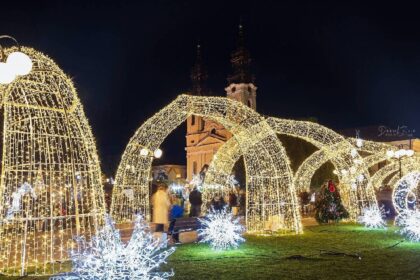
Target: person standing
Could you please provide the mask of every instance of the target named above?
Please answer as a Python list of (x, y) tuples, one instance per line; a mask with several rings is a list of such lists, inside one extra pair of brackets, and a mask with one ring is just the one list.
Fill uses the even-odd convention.
[(189, 201), (191, 205), (190, 213), (189, 216), (192, 217), (196, 217), (200, 216), (202, 201), (202, 196), (200, 190), (199, 192), (196, 186), (195, 186), (193, 190), (190, 194), (189, 197)]
[(163, 224), (165, 228), (167, 228), (169, 223), (169, 211), (171, 206), (171, 202), (168, 194), (165, 187), (165, 186), (160, 185), (162, 186), (159, 186), (157, 192), (153, 195), (152, 199), (153, 211), (153, 222), (159, 224)]

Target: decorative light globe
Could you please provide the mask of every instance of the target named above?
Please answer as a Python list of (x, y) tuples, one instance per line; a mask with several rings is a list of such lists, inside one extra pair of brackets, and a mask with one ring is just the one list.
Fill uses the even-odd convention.
[(11, 69), (14, 73), (16, 75), (25, 75), (29, 74), (32, 69), (32, 61), (29, 56), (24, 53), (20, 52), (12, 52), (8, 57), (6, 62)]
[(387, 157), (391, 158), (394, 157), (394, 151), (392, 150), (388, 150), (386, 153)]
[(414, 155), (415, 151), (414, 153), (414, 150), (410, 150), (412, 149), (406, 151), (406, 155), (410, 157)]
[(144, 157), (146, 157), (149, 153), (147, 149), (146, 148), (142, 148), (140, 151), (140, 155)]
[(8, 64), (0, 62), (0, 84), (8, 84), (12, 82), (14, 80), (16, 76), (14, 72)]
[(363, 146), (363, 140), (359, 138), (357, 139), (356, 140), (356, 145), (359, 149), (360, 148)]

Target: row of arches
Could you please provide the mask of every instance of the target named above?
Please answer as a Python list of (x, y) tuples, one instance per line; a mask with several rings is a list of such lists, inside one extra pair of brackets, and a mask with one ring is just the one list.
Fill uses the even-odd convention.
[[(316, 171), (329, 160), (334, 165), (343, 195), (343, 202), (349, 211), (351, 219), (356, 219), (365, 207), (377, 207), (375, 190), (383, 181), (383, 177), (395, 164), (386, 165), (385, 169), (371, 177), (371, 167), (387, 159), (386, 151), (396, 149), (391, 145), (353, 138), (346, 138), (328, 128), (312, 122), (290, 120), (271, 117), (263, 117), (251, 109), (238, 102), (223, 97), (203, 97), (182, 95), (142, 125), (131, 139), (123, 155), (117, 172), (111, 208), (111, 214), (119, 221), (131, 221), (133, 213), (139, 211), (149, 214), (149, 175), (153, 158), (140, 156), (139, 150), (144, 149), (152, 151), (159, 147), (168, 134), (191, 115), (196, 115), (221, 123), (233, 136), (218, 151), (210, 165), (205, 178), (204, 186), (217, 186), (203, 189), (203, 200), (209, 200), (216, 194), (224, 194), (229, 192), (228, 181), (234, 166), (239, 158), (244, 159), (247, 192), (246, 211), (246, 223), (248, 232), (257, 232), (262, 231), (267, 220), (277, 217), (283, 222), (285, 230), (297, 233), (302, 232), (298, 203), (296, 194), (310, 186), (310, 181)], [(299, 138), (312, 144), (318, 149), (302, 163), (296, 173), (292, 172), (287, 154), (277, 135), (286, 135)], [(414, 169), (419, 159), (414, 158)], [(126, 193), (135, 193), (130, 197)]]
[[(101, 225), (106, 211), (101, 180), (101, 172), (94, 138), (72, 82), (50, 58), (35, 50), (22, 47), (23, 52), (30, 56), (33, 62), (33, 69), (29, 75), (19, 77), (10, 84), (0, 86), (3, 121), (3, 138), (0, 189), (0, 271), (6, 274), (26, 274), (29, 268), (36, 274), (60, 271), (62, 262), (68, 258), (67, 253), (72, 246), (72, 235), (82, 235), (89, 239)], [(321, 125), (309, 122), (289, 120), (262, 116), (247, 106), (227, 98), (181, 95), (143, 124), (129, 141), (117, 170), (110, 212), (117, 222), (132, 221), (134, 213), (139, 212), (149, 215), (149, 186), (151, 178), (152, 154), (172, 131), (190, 116), (194, 115), (210, 119), (223, 125), (234, 136), (219, 149), (212, 162), (205, 180), (205, 185), (218, 185), (223, 187), (217, 192), (227, 192), (224, 187), (235, 163), (240, 158), (244, 159), (247, 192), (246, 211), (246, 224), (248, 232), (260, 232), (264, 227), (264, 222), (274, 218), (281, 219), (286, 231), (298, 234), (303, 232), (297, 194), (308, 187), (315, 171), (326, 162), (331, 161), (336, 169), (344, 193), (343, 200), (354, 220), (364, 207), (376, 205), (374, 189), (390, 176), (392, 182), (398, 181), (396, 163), (387, 165), (372, 176), (369, 169), (372, 165), (385, 160), (386, 150), (393, 148), (389, 145), (367, 141), (361, 146), (357, 145), (360, 139), (348, 139)], [(318, 150), (308, 157), (294, 174), (291, 169), (288, 157), (278, 135), (287, 135), (302, 139), (314, 145)], [(404, 172), (420, 169), (417, 157), (401, 164)], [(204, 189), (203, 197), (207, 199), (214, 195), (215, 189)], [(356, 175), (363, 175), (363, 179), (354, 186), (352, 181)], [(17, 49), (11, 48), (3, 50), (6, 55)]]

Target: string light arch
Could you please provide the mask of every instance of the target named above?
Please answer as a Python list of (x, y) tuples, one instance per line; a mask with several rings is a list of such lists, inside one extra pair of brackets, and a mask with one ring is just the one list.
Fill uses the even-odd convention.
[[(292, 180), (292, 176), (287, 156), (279, 140), (264, 118), (253, 110), (242, 104), (227, 98), (219, 97), (208, 97), (181, 95), (178, 98), (145, 122), (130, 140), (123, 155), (117, 171), (111, 206), (111, 213), (115, 220), (120, 222), (132, 220), (135, 213), (140, 211), (149, 217), (149, 194), (150, 172), (153, 158), (140, 153), (143, 150), (153, 151), (157, 150), (168, 134), (183, 122), (191, 115), (197, 115), (217, 122), (224, 126), (230, 132), (237, 143), (237, 148), (244, 157), (247, 183), (247, 207), (246, 224), (248, 232), (258, 232), (263, 231), (267, 220), (281, 218), (284, 230), (298, 233), (302, 232), (298, 201)], [(221, 174), (227, 174), (232, 170), (222, 170)]]
[[(28, 75), (16, 77), (10, 84), (0, 86), (3, 126), (2, 166), (0, 188), (0, 271), (5, 274), (15, 275), (36, 274), (47, 274), (61, 271), (64, 260), (68, 259), (68, 252), (73, 244), (72, 235), (83, 235), (89, 239), (99, 225), (105, 212), (104, 196), (101, 183), (101, 172), (94, 139), (83, 109), (72, 82), (50, 58), (33, 49), (23, 47), (19, 50), (29, 56), (33, 64), (32, 69)], [(3, 49), (5, 55), (15, 52), (17, 48)]]
[[(343, 176), (339, 174), (343, 203), (350, 213), (350, 218), (355, 219), (360, 215), (362, 210), (367, 207), (377, 207), (376, 197), (371, 184), (369, 174), (367, 170), (363, 164), (363, 160), (358, 151), (354, 154), (351, 153), (355, 148), (352, 143), (348, 141), (342, 136), (328, 128), (312, 122), (291, 120), (268, 117), (267, 122), (276, 134), (284, 134), (302, 139), (314, 145), (320, 150), (308, 158), (308, 162), (304, 162), (304, 166), (298, 170), (294, 177), (295, 191), (306, 189), (310, 185), (310, 181), (315, 171), (328, 160), (332, 161), (334, 165), (339, 171), (343, 170), (354, 173)], [(230, 139), (219, 149), (212, 162), (206, 175), (205, 185), (209, 186), (215, 184), (223, 188), (217, 188), (211, 187), (204, 190), (203, 196), (207, 199), (214, 195), (214, 193), (220, 193), (224, 194), (229, 191), (229, 188), (224, 188), (235, 163), (241, 156), (240, 149), (235, 148), (236, 143), (235, 139)], [(351, 182), (362, 175), (364, 180), (358, 181), (355, 188)], [(357, 168), (353, 166), (356, 160), (359, 164)], [(374, 145), (370, 143), (369, 148), (370, 150)]]
[[(383, 185), (385, 180), (390, 177), (393, 173), (397, 173), (393, 176), (400, 176), (399, 171), (400, 167), (398, 162), (392, 162), (379, 169), (371, 178), (372, 184), (374, 188), (374, 189), (378, 189)], [(405, 160), (401, 164), (401, 168), (403, 173), (407, 173), (413, 170), (420, 169), (420, 163), (417, 158), (410, 158)]]

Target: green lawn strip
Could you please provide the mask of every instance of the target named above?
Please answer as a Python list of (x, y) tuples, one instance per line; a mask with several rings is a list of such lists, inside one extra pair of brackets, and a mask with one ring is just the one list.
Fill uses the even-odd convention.
[[(246, 236), (246, 243), (242, 244), (238, 249), (224, 252), (213, 251), (207, 244), (193, 244), (179, 245), (174, 254), (169, 257), (168, 264), (162, 266), (162, 271), (167, 271), (173, 268), (176, 276), (170, 279), (306, 279), (419, 279), (420, 271), (420, 244), (409, 242), (396, 232), (397, 228), (391, 227), (384, 230), (368, 230), (360, 226), (352, 224), (316, 226), (306, 229), (304, 234), (297, 236), (291, 235), (269, 236)], [(0, 277), (0, 279), (49, 279), (38, 277), (38, 278)]]

